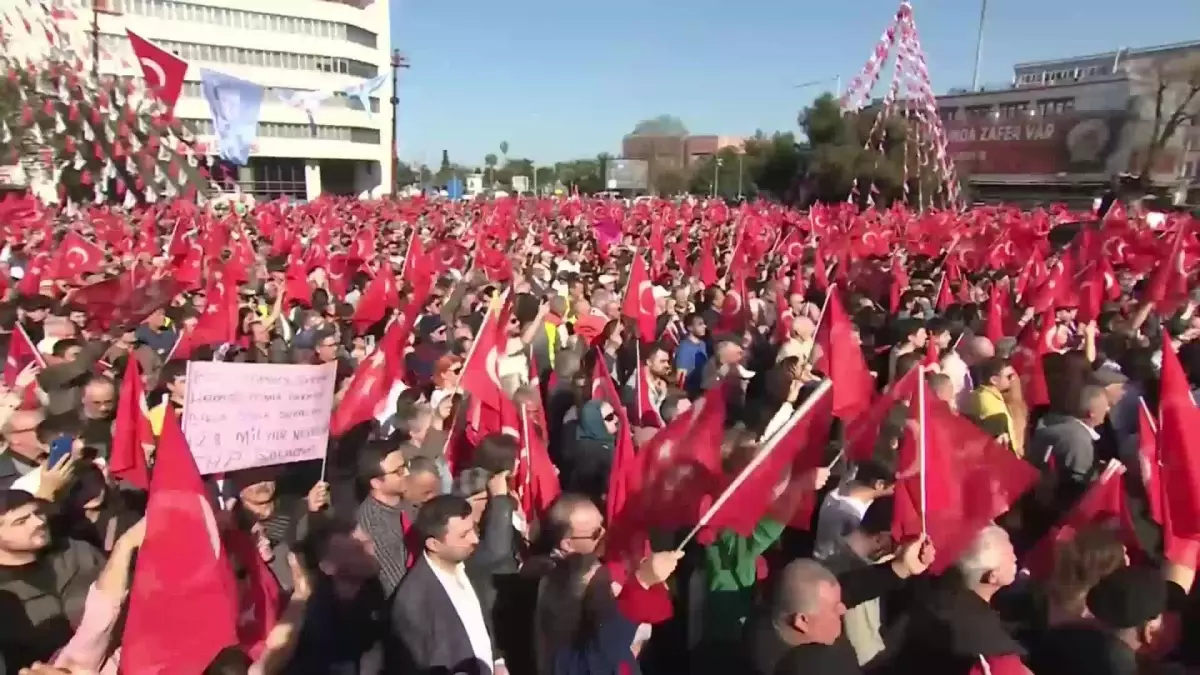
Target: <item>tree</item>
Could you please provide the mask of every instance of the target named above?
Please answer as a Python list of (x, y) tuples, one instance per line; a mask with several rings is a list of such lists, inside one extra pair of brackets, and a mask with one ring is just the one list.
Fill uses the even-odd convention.
[(500, 152), (504, 159), (507, 164), (507, 157), (509, 149), (509, 143), (506, 141), (502, 141), (499, 145)]
[[(0, 164), (20, 164), (33, 181), (50, 184), (59, 198), (79, 202), (132, 199), (139, 203), (164, 197), (189, 196), (207, 192), (207, 173), (192, 150), (194, 136), (142, 89), (133, 78), (104, 77), (97, 83), (80, 77), (81, 63), (54, 59), (32, 63), (0, 58), (0, 65), (8, 74), (0, 83)], [(0, 38), (0, 48), (8, 44)]]
[[(799, 123), (808, 138), (811, 148), (806, 169), (805, 181), (813, 201), (838, 202), (855, 196), (860, 207), (872, 202), (881, 207), (908, 196), (909, 201), (922, 205), (944, 204), (948, 196), (933, 161), (921, 161), (920, 148), (929, 141), (921, 137), (922, 121), (896, 117), (885, 119), (876, 130), (877, 108), (869, 108), (859, 113), (842, 114), (838, 101), (831, 94), (824, 94), (800, 114)], [(882, 141), (882, 153), (877, 149)]]
[(394, 175), (394, 183), (397, 191), (400, 188), (409, 186), (419, 182), (420, 178), (417, 172), (411, 166), (404, 162), (397, 160)]
[(539, 191), (548, 191), (553, 190), (554, 186), (558, 179), (555, 168), (548, 166), (536, 166), (536, 185)]
[(455, 174), (453, 166), (450, 161), (448, 150), (443, 149), (442, 153), (442, 157), (438, 172), (434, 175), (434, 181), (437, 185), (442, 186), (446, 185)]
[(489, 182), (495, 182), (495, 171), (498, 161), (497, 157), (494, 153), (490, 153), (485, 156), (484, 161), (489, 177)]
[(1140, 158), (1138, 170), (1147, 186), (1157, 162), (1163, 151), (1183, 127), (1195, 125), (1200, 119), (1200, 56), (1192, 55), (1170, 59), (1157, 60), (1151, 63), (1144, 73), (1138, 74), (1136, 82), (1145, 86), (1153, 103), (1153, 122), (1150, 134)]
[(666, 197), (671, 197), (679, 194), (683, 192), (687, 189), (687, 177), (684, 172), (672, 169), (665, 169), (658, 172), (655, 176), (653, 188), (659, 196)]
[(601, 169), (598, 161), (594, 159), (582, 159), (566, 162), (555, 163), (555, 172), (558, 180), (570, 191), (573, 187), (583, 194), (593, 194), (604, 190), (604, 183), (601, 173)]
[(428, 166), (422, 164), (419, 168), (419, 178), (420, 182), (423, 187), (428, 185), (434, 181), (434, 173), (430, 170)]
[(503, 167), (498, 171), (497, 180), (502, 186), (511, 188), (514, 176), (524, 176), (532, 181), (534, 169), (532, 160), (525, 158), (515, 158), (507, 161)]
[(630, 135), (651, 136), (662, 136), (683, 137), (689, 135), (688, 129), (679, 118), (665, 114), (639, 122), (634, 128)]

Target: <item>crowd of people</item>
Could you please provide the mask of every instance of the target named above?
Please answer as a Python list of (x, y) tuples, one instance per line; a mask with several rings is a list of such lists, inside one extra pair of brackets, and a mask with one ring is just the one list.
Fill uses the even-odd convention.
[[(1192, 589), (1200, 548), (1200, 454), (1192, 458), (1188, 434), (1200, 372), (1200, 316), (1190, 282), (1200, 248), (1190, 215), (1171, 215), (1153, 225), (1118, 206), (1105, 215), (997, 207), (926, 213), (819, 206), (805, 213), (765, 203), (569, 199), (277, 201), (230, 213), (181, 202), (67, 213), (21, 199), (0, 203), (0, 342), (6, 355), (0, 414), (0, 673), (589, 675), (902, 673), (1079, 675), (1182, 673), (1199, 666)], [(271, 364), (337, 364), (326, 458), (201, 475), (184, 440), (189, 361)]]

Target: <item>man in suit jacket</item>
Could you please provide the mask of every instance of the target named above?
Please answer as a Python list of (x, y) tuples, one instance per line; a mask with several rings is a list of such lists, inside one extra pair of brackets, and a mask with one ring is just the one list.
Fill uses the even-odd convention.
[(442, 494), (425, 503), (418, 513), (412, 527), (424, 550), (397, 589), (391, 608), (393, 649), (391, 656), (397, 663), (389, 672), (426, 675), (500, 675), (505, 673), (502, 660), (497, 660), (492, 647), (490, 619), (466, 573), (464, 563), (475, 551), (479, 540), (470, 504), (460, 497)]

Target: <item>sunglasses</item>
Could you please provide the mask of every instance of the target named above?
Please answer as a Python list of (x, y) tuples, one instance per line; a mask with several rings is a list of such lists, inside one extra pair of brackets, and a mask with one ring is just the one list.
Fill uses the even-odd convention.
[(614, 412), (606, 415), (603, 418), (605, 422), (614, 422), (618, 420), (618, 415)]
[(461, 373), (462, 369), (460, 366), (456, 366), (449, 369), (449, 372), (457, 375), (457, 374)]

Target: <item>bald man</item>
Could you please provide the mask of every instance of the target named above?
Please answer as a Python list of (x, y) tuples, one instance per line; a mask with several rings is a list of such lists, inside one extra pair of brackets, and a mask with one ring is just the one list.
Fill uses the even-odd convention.
[(842, 621), (848, 607), (853, 607), (897, 588), (910, 576), (923, 574), (936, 555), (930, 543), (920, 538), (900, 545), (892, 562), (866, 566), (837, 576), (815, 560), (799, 559), (788, 564), (780, 574), (765, 616), (756, 619), (747, 632), (747, 652), (751, 661), (749, 671), (759, 675), (771, 675), (775, 673), (861, 673), (854, 649), (844, 635)]
[(995, 356), (995, 349), (991, 341), (986, 337), (975, 335), (967, 335), (961, 339), (957, 349), (948, 350), (941, 360), (941, 372), (945, 374), (950, 378), (954, 396), (961, 399), (964, 394), (973, 390), (978, 383), (974, 381), (971, 369)]

